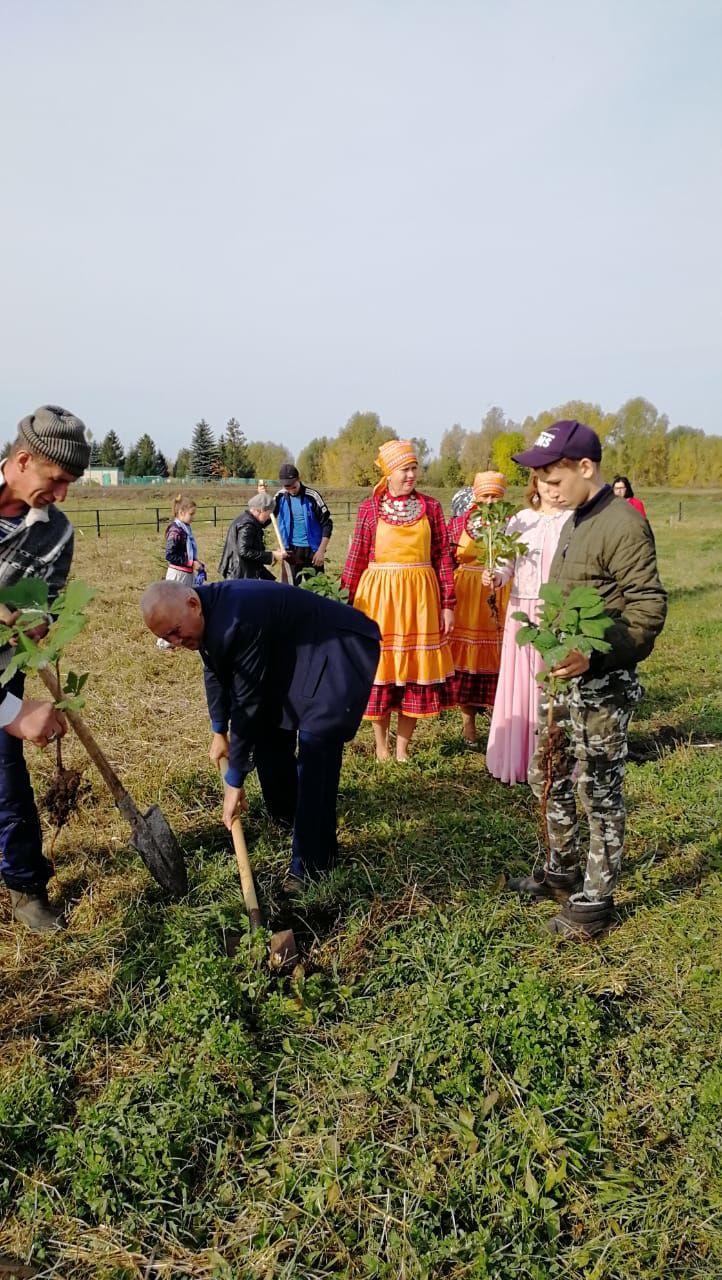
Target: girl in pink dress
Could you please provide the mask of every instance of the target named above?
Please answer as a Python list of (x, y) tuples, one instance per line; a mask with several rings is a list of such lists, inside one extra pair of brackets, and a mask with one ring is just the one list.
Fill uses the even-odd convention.
[(509, 784), (526, 783), (528, 764), (535, 747), (539, 686), (534, 676), (543, 668), (541, 657), (531, 644), (520, 648), (516, 643), (516, 636), (521, 624), (513, 619), (513, 613), (521, 609), (534, 619), (538, 608), (540, 586), (546, 581), (564, 524), (571, 514), (555, 505), (546, 482), (533, 475), (526, 493), (528, 506), (513, 516), (508, 525), (509, 532), (518, 532), (529, 550), (500, 574), (494, 574), (494, 586), (502, 586), (514, 573), (504, 630), (498, 685), (489, 734), (486, 761), (490, 774), (501, 781)]

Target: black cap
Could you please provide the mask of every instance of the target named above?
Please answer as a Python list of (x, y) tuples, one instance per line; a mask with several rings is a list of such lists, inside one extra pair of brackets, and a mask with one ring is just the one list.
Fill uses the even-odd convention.
[(300, 475), (298, 470), (292, 463), (285, 463), (280, 466), (278, 477), (281, 484), (289, 484), (299, 479)]

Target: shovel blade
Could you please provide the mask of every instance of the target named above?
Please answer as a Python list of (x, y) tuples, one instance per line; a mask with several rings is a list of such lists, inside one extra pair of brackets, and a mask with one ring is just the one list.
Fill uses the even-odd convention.
[(143, 814), (137, 812), (133, 815), (130, 842), (136, 850), (154, 879), (172, 896), (183, 896), (188, 890), (187, 873), (183, 854), (169, 825), (158, 805), (153, 805)]
[(268, 960), (269, 966), (274, 973), (289, 973), (295, 968), (299, 961), (298, 949), (292, 929), (285, 929), (272, 934), (269, 945)]

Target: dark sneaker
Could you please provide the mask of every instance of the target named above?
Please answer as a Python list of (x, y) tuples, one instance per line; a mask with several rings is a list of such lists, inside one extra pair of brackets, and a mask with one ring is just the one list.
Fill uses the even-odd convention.
[(585, 898), (580, 893), (569, 900), (548, 926), (551, 933), (561, 935), (573, 941), (590, 941), (608, 932), (616, 924), (613, 897), (594, 901)]
[(25, 892), (10, 889), (13, 920), (23, 923), (34, 933), (43, 933), (56, 932), (64, 927), (63, 917), (52, 909), (49, 903), (46, 890), (35, 889)]
[(583, 879), (580, 866), (569, 871), (557, 872), (536, 867), (530, 876), (508, 878), (505, 887), (508, 891), (517, 892), (534, 900), (548, 899), (563, 903), (573, 894), (581, 892), (583, 885)]

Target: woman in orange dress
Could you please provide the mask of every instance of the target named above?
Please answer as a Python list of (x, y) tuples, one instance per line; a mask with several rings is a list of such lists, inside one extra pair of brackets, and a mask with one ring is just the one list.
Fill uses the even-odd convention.
[(456, 676), (456, 690), (462, 717), (462, 732), (465, 745), (477, 750), (476, 710), (493, 708), (497, 688), (505, 614), (510, 589), (508, 585), (497, 591), (483, 582), (484, 567), (477, 556), (477, 545), (470, 529), (470, 522), (480, 518), (480, 508), (503, 499), (506, 489), (506, 477), (499, 472), (488, 471), (476, 474), (473, 484), (473, 503), (464, 514), (451, 517), (448, 528), (450, 549), (456, 565), (455, 584), (457, 603), (454, 632), (451, 647)]
[(365, 716), (373, 724), (377, 759), (389, 760), (389, 730), (392, 711), (397, 711), (396, 761), (406, 761), (417, 719), (436, 716), (443, 707), (455, 705), (454, 670), (448, 639), (453, 629), (455, 600), (452, 565), (441, 504), (416, 490), (417, 457), (412, 442), (395, 440), (382, 444), (376, 462), (384, 477), (361, 505), (342, 578), (351, 603), (377, 622), (381, 632), (381, 658)]

